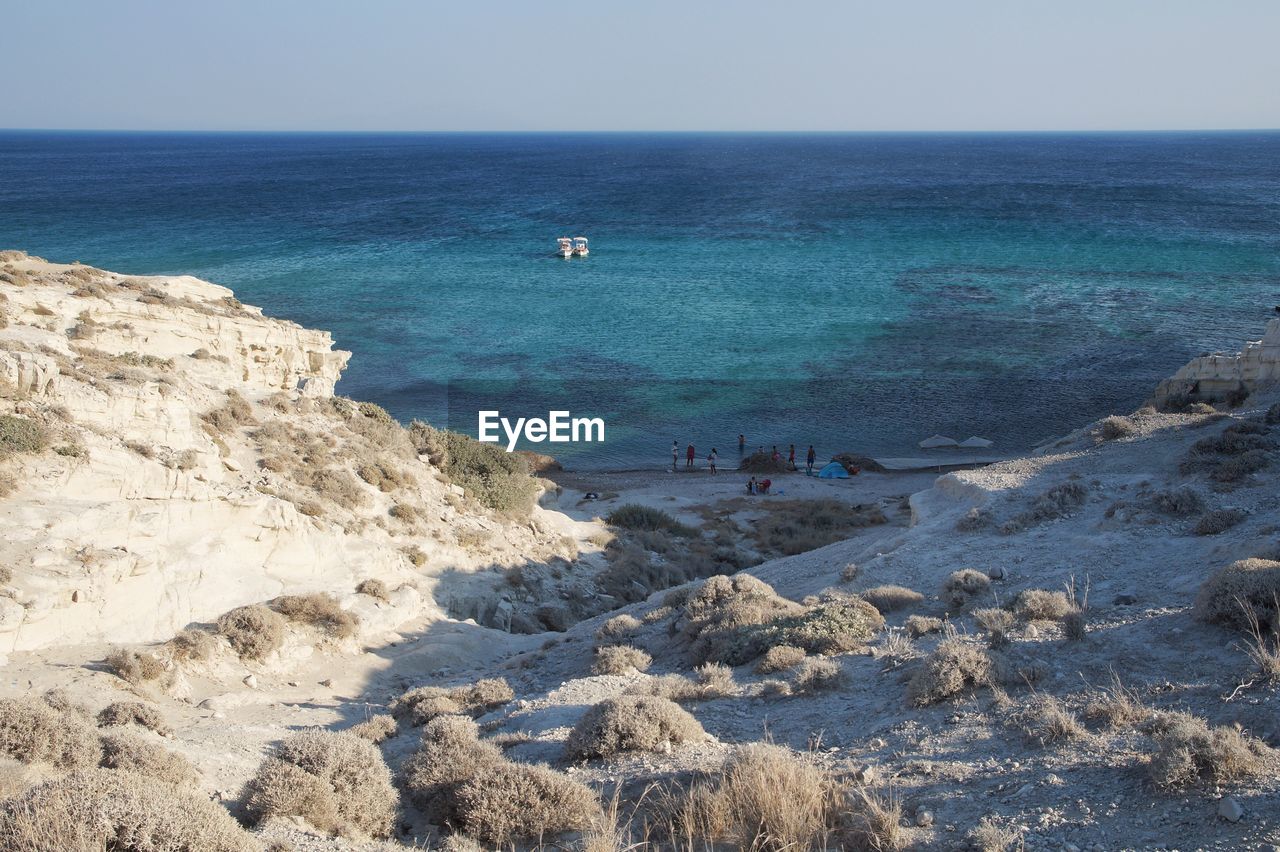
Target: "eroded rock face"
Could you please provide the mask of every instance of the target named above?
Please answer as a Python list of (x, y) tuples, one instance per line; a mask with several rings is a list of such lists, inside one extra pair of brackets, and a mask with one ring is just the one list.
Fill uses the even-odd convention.
[[(7, 253), (0, 255), (0, 307), (7, 321), (0, 330), (0, 413), (39, 424), (46, 438), (45, 449), (11, 453), (0, 464), (11, 493), (0, 499), (0, 561), (13, 575), (0, 589), (0, 652), (97, 641), (122, 643), (163, 640), (191, 622), (210, 621), (231, 608), (285, 594), (325, 591), (351, 594), (359, 580), (376, 576), (393, 589), (412, 587), (396, 598), (400, 621), (434, 608), (432, 575), (495, 564), (550, 547), (551, 535), (530, 524), (501, 524), (462, 502), (382, 411), (363, 409), (332, 394), (350, 353), (334, 350), (331, 335), (268, 317), (236, 301), (229, 289), (186, 276), (134, 278)], [(482, 554), (461, 546), (459, 530), (498, 523), (504, 527)], [(396, 473), (393, 483), (360, 471), (377, 463)]]
[(1242, 351), (1235, 354), (1210, 354), (1195, 358), (1158, 386), (1151, 402), (1159, 408), (1172, 396), (1185, 395), (1192, 399), (1213, 402), (1221, 401), (1236, 393), (1250, 393), (1259, 388), (1275, 384), (1280, 378), (1280, 318), (1269, 320), (1263, 339), (1246, 343)]

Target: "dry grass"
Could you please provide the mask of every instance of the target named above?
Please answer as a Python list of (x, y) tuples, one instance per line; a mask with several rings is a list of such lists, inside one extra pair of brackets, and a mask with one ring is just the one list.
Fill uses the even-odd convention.
[(257, 822), (272, 816), (301, 816), (321, 831), (354, 833), (379, 837), (389, 836), (392, 830), (398, 799), (390, 774), (378, 750), (367, 740), (349, 734), (318, 730), (307, 730), (289, 736), (264, 763), (249, 786), (246, 808)]
[(1136, 727), (1150, 719), (1154, 711), (1143, 703), (1138, 693), (1132, 689), (1124, 686), (1118, 677), (1113, 673), (1111, 687), (1090, 690), (1083, 712), (1085, 718), (1091, 721), (1100, 722), (1113, 729), (1120, 730)]
[(454, 797), (454, 807), (460, 827), (466, 834), (499, 848), (519, 841), (536, 842), (567, 832), (586, 828), (602, 814), (597, 795), (589, 788), (563, 774), (541, 766), (533, 766), (502, 761), (480, 775), (474, 775), (459, 785)]
[(956, 530), (963, 533), (977, 532), (988, 529), (994, 526), (994, 515), (988, 507), (975, 507), (970, 509), (958, 519), (955, 525)]
[(1121, 416), (1109, 416), (1099, 422), (1096, 434), (1102, 441), (1110, 441), (1127, 437), (1135, 433), (1136, 429), (1127, 417)]
[(131, 733), (117, 732), (102, 736), (103, 757), (100, 765), (105, 768), (130, 771), (170, 784), (186, 786), (193, 785), (198, 779), (198, 773), (186, 758)]
[(592, 670), (593, 674), (602, 675), (619, 675), (634, 671), (642, 672), (648, 669), (652, 662), (651, 656), (643, 650), (627, 645), (616, 645), (598, 648)]
[(1052, 487), (1036, 498), (1027, 510), (1015, 516), (1000, 527), (1000, 531), (1005, 534), (1012, 534), (1047, 521), (1067, 516), (1082, 508), (1088, 496), (1088, 489), (1080, 482), (1068, 481)]
[(598, 703), (590, 708), (570, 732), (565, 748), (566, 757), (575, 760), (604, 757), (623, 752), (638, 751), (657, 751), (671, 744), (700, 741), (706, 738), (705, 731), (694, 717), (670, 700), (654, 696), (621, 696)]
[(1194, 611), (1197, 619), (1218, 624), (1247, 633), (1251, 629), (1250, 613), (1264, 625), (1275, 625), (1280, 615), (1280, 562), (1262, 559), (1246, 559), (1235, 562), (1211, 575), (1201, 586), (1195, 602)]
[(0, 803), (0, 852), (185, 852), (258, 852), (260, 847), (256, 840), (239, 826), (227, 811), (200, 792), (186, 790), (134, 772), (98, 769), (80, 772), (35, 786), (19, 796)]
[(217, 620), (217, 627), (220, 634), (227, 638), (232, 647), (242, 659), (261, 661), (282, 646), (287, 622), (280, 614), (264, 606), (255, 604), (234, 609), (223, 615)]
[(940, 618), (915, 615), (911, 615), (905, 620), (904, 626), (911, 638), (918, 638), (925, 635), (943, 631), (944, 623)]
[(365, 595), (376, 599), (386, 603), (390, 603), (390, 593), (388, 588), (383, 581), (375, 578), (367, 578), (359, 583), (355, 589), (356, 593)]
[(229, 388), (226, 392), (226, 401), (220, 406), (205, 412), (201, 418), (220, 434), (229, 434), (244, 426), (251, 425), (257, 422), (254, 416), (252, 406), (239, 392)]
[[(1248, 638), (1245, 644), (1245, 651), (1263, 681), (1270, 684), (1280, 681), (1280, 625), (1274, 619), (1266, 623), (1249, 605), (1242, 602), (1241, 607), (1249, 623)], [(1272, 612), (1280, 611), (1280, 598), (1273, 599)]]
[(786, 645), (780, 645), (771, 648), (757, 661), (756, 672), (763, 674), (774, 673), (791, 669), (806, 659), (806, 653), (803, 649)]
[(414, 726), (423, 725), (438, 716), (466, 713), (478, 715), (506, 704), (514, 698), (514, 692), (503, 677), (479, 680), (473, 684), (446, 689), (434, 686), (423, 686), (408, 691), (392, 702), (390, 709), (397, 718), (408, 718)]
[(983, 686), (990, 686), (994, 681), (994, 663), (985, 650), (971, 642), (953, 636), (942, 641), (908, 683), (907, 696), (912, 705), (923, 706), (939, 702)]
[(219, 639), (213, 634), (203, 629), (185, 629), (174, 636), (166, 645), (172, 658), (176, 661), (201, 661), (209, 659), (216, 651), (219, 645)]
[(116, 701), (106, 706), (97, 716), (98, 725), (102, 727), (124, 726), (133, 724), (146, 728), (162, 736), (168, 736), (173, 732), (158, 710), (153, 706), (136, 701)]
[(0, 754), (5, 754), (23, 763), (44, 762), (68, 771), (96, 766), (101, 758), (101, 747), (97, 733), (89, 724), (76, 714), (61, 713), (39, 700), (32, 698), (0, 699)]
[(636, 504), (624, 504), (610, 512), (605, 521), (609, 526), (632, 531), (658, 531), (682, 537), (689, 537), (695, 534), (695, 529), (681, 523), (668, 513), (658, 509)]
[(1151, 498), (1151, 504), (1155, 509), (1163, 514), (1179, 517), (1187, 517), (1202, 513), (1206, 508), (1204, 498), (1193, 489), (1184, 487), (1157, 492)]
[(904, 609), (919, 604), (923, 599), (923, 595), (911, 589), (896, 585), (883, 585), (859, 592), (859, 597), (871, 604), (882, 613)]
[(1007, 721), (1011, 725), (1020, 729), (1029, 742), (1042, 746), (1086, 737), (1087, 733), (1074, 713), (1070, 712), (1057, 697), (1047, 694), (1037, 694), (1029, 702), (1011, 713)]
[(595, 637), (598, 641), (612, 641), (624, 638), (642, 627), (642, 623), (639, 619), (632, 615), (626, 613), (609, 618), (596, 630)]
[(842, 669), (836, 660), (807, 658), (795, 668), (790, 684), (792, 694), (810, 694), (837, 689), (845, 682)]
[(159, 659), (150, 653), (133, 651), (122, 648), (117, 648), (108, 654), (105, 660), (106, 665), (120, 677), (130, 683), (137, 685), (160, 678), (165, 673), (165, 666)]
[(1274, 763), (1275, 753), (1261, 741), (1234, 727), (1220, 726), (1212, 727), (1203, 719), (1181, 712), (1163, 712), (1157, 714), (1149, 726), (1151, 735), (1159, 750), (1150, 763), (1151, 776), (1156, 784), (1162, 786), (1184, 786), (1203, 779), (1221, 783), (1252, 779), (1268, 774)]
[(19, 453), (39, 453), (49, 445), (51, 437), (47, 429), (37, 421), (28, 418), (9, 415), (0, 415), (0, 459)]
[(951, 573), (944, 582), (942, 590), (943, 600), (953, 609), (960, 610), (971, 604), (974, 600), (987, 594), (990, 589), (990, 579), (986, 574), (978, 570), (965, 568)]
[(968, 834), (968, 840), (971, 847), (981, 852), (1014, 852), (1023, 848), (1023, 841), (1021, 832), (1015, 827), (1004, 827), (988, 816), (984, 816), (979, 822)]
[(348, 639), (358, 634), (359, 620), (356, 615), (343, 609), (337, 599), (333, 595), (322, 593), (313, 593), (304, 595), (289, 595), (276, 598), (269, 602), (270, 608), (292, 622), (308, 625), (335, 639)]
[(988, 641), (991, 647), (996, 648), (1006, 646), (1009, 641), (1009, 633), (1015, 625), (1015, 619), (1013, 614), (1007, 610), (1000, 608), (984, 608), (973, 611), (972, 615), (976, 624), (988, 633)]

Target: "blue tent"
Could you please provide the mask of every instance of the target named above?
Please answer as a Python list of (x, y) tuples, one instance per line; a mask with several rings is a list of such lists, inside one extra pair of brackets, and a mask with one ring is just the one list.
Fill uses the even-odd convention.
[(818, 474), (818, 478), (831, 479), (844, 479), (849, 478), (849, 474), (841, 463), (833, 460), (820, 470)]

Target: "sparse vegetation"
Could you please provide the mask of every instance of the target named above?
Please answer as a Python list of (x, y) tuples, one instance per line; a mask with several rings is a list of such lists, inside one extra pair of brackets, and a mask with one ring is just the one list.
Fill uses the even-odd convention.
[(544, 767), (501, 761), (482, 774), (474, 774), (459, 785), (453, 799), (459, 827), (467, 834), (500, 849), (517, 841), (534, 842), (566, 832), (585, 828), (600, 816), (601, 809), (598, 799), (591, 789), (563, 774)]
[(833, 499), (787, 500), (768, 503), (767, 514), (752, 526), (751, 531), (759, 550), (764, 553), (787, 556), (807, 552), (850, 537), (855, 530), (887, 523), (888, 519), (878, 505), (852, 505)]
[(219, 433), (228, 434), (244, 426), (251, 425), (257, 422), (254, 416), (252, 406), (239, 392), (229, 388), (226, 392), (226, 400), (222, 405), (208, 411), (202, 416), (205, 422), (209, 424)]
[(474, 777), (483, 777), (505, 760), (500, 749), (491, 743), (480, 741), (478, 729), (473, 719), (458, 715), (443, 715), (429, 721), (423, 728), (420, 749), (405, 762), (401, 775), (406, 795), (433, 823), (458, 825), (460, 820), (455, 801), (456, 790), (464, 783)]
[(186, 758), (131, 733), (115, 732), (102, 737), (103, 758), (100, 765), (105, 768), (134, 772), (169, 784), (182, 785), (194, 784), (198, 778), (197, 772)]
[(351, 727), (347, 732), (353, 735), (377, 744), (395, 735), (398, 728), (397, 722), (392, 715), (380, 714), (371, 717)]
[(0, 460), (15, 453), (38, 453), (45, 449), (51, 441), (50, 436), (46, 428), (38, 422), (29, 418), (10, 415), (0, 415)]
[(1056, 697), (1048, 694), (1039, 694), (1032, 697), (1030, 701), (1012, 713), (1008, 720), (1009, 724), (1020, 729), (1029, 741), (1041, 746), (1085, 737), (1087, 733), (1075, 715)]
[(972, 613), (975, 623), (981, 628), (987, 632), (989, 645), (994, 648), (1003, 647), (1009, 643), (1009, 634), (1015, 623), (1015, 619), (1012, 613), (1002, 608), (984, 608), (976, 610)]
[(1159, 749), (1150, 764), (1151, 777), (1159, 786), (1182, 786), (1204, 779), (1219, 783), (1236, 781), (1259, 777), (1267, 771), (1268, 761), (1274, 758), (1274, 753), (1261, 741), (1234, 727), (1222, 726), (1211, 727), (1205, 720), (1183, 712), (1165, 712), (1157, 714), (1149, 725), (1152, 738)]
[(390, 774), (378, 750), (367, 740), (345, 733), (317, 730), (307, 730), (291, 735), (280, 744), (273, 755), (265, 760), (249, 786), (246, 808), (256, 822), (272, 816), (302, 816), (318, 830), (333, 833), (341, 831), (386, 838), (392, 830), (398, 799)]
[(832, 659), (814, 658), (807, 658), (795, 668), (790, 684), (792, 694), (805, 694), (837, 689), (844, 681), (842, 668), (838, 662)]
[(466, 713), (477, 715), (500, 706), (512, 700), (514, 694), (507, 682), (501, 678), (479, 680), (474, 684), (447, 689), (434, 686), (424, 686), (407, 691), (392, 703), (390, 709), (397, 718), (409, 718), (411, 724), (418, 726), (423, 725), (438, 716)]
[(264, 606), (255, 604), (234, 609), (220, 617), (217, 622), (217, 629), (229, 642), (238, 655), (243, 659), (261, 661), (282, 646), (287, 622), (280, 614)]
[(1117, 440), (1132, 435), (1136, 431), (1132, 423), (1127, 417), (1119, 416), (1110, 416), (1100, 421), (1097, 431), (1098, 437), (1104, 441)]
[(917, 638), (931, 633), (942, 632), (945, 623), (940, 618), (914, 615), (908, 617), (903, 624), (911, 638)]
[(762, 674), (774, 673), (790, 669), (806, 659), (806, 652), (801, 648), (785, 645), (780, 645), (771, 648), (758, 660), (755, 671)]
[(1185, 487), (1157, 492), (1152, 496), (1151, 501), (1155, 509), (1164, 514), (1179, 517), (1187, 517), (1200, 514), (1205, 510), (1205, 502), (1198, 492), (1190, 488)]
[(365, 595), (386, 603), (390, 603), (390, 593), (388, 588), (384, 582), (375, 578), (367, 578), (359, 583), (355, 589), (356, 593)]
[(1034, 500), (1029, 508), (1011, 519), (1001, 526), (1001, 533), (1012, 534), (1047, 521), (1065, 517), (1075, 512), (1083, 506), (1088, 496), (1088, 489), (1078, 481), (1066, 481), (1050, 488)]
[(106, 665), (120, 677), (130, 683), (136, 685), (159, 678), (165, 673), (164, 664), (151, 653), (133, 651), (122, 648), (117, 648), (108, 654), (105, 660)]
[(1078, 609), (1065, 592), (1038, 589), (1030, 589), (1019, 592), (1010, 605), (1013, 614), (1021, 621), (1061, 621)]
[(189, 628), (181, 631), (166, 643), (171, 657), (176, 661), (202, 661), (210, 658), (217, 650), (219, 643), (218, 638), (213, 634), (203, 629)]
[(531, 511), (538, 491), (538, 485), (530, 475), (527, 460), (521, 455), (506, 452), (496, 444), (482, 443), (456, 432), (438, 430), (415, 420), (409, 427), (410, 438), (418, 451), (427, 453), (432, 463), (481, 504), (500, 513), (523, 517)]
[(631, 751), (655, 751), (666, 745), (705, 740), (705, 732), (695, 718), (670, 700), (654, 696), (621, 696), (598, 703), (588, 710), (570, 732), (565, 748), (567, 757), (571, 759), (587, 759)]

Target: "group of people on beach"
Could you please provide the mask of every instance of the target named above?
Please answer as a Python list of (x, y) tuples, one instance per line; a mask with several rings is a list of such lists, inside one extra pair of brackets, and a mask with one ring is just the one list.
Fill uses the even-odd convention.
[[(695, 461), (697, 456), (694, 444), (689, 443), (684, 453), (686, 471), (692, 471), (696, 469)], [(717, 474), (718, 451), (713, 446), (706, 458), (708, 470), (712, 474)], [(815, 448), (810, 444), (806, 456), (806, 474), (812, 475), (816, 460)], [(681, 453), (678, 439), (672, 444), (672, 472), (678, 472)], [(793, 443), (789, 447), (786, 469), (792, 471), (798, 470), (796, 463), (796, 447)], [(747, 489), (752, 493), (767, 493), (769, 480), (764, 480), (764, 491), (757, 491), (759, 485), (753, 477)], [(775, 466), (781, 463), (782, 457), (777, 445), (773, 445), (771, 459)], [(744, 455), (746, 444), (744, 434), (738, 434), (738, 450), (740, 456)], [(764, 455), (763, 446), (757, 449), (757, 455)]]

